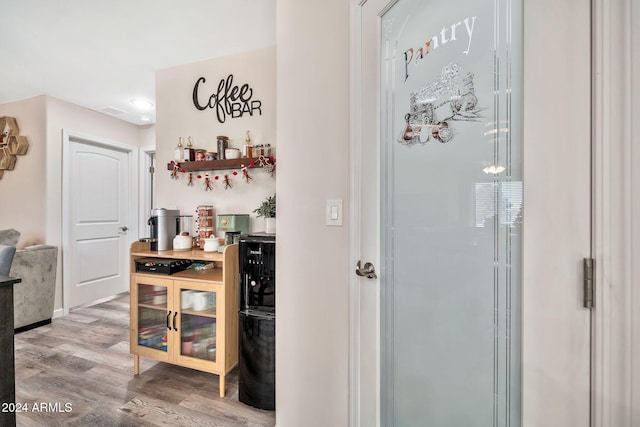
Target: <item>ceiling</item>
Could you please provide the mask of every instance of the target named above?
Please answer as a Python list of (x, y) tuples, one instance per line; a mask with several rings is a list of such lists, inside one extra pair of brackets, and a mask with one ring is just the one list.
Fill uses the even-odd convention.
[[(143, 111), (134, 106), (131, 101), (137, 98), (146, 99), (155, 105), (155, 71), (162, 69), (275, 44), (275, 0), (30, 0), (10, 1), (2, 0), (2, 23), (0, 30), (0, 104), (21, 100), (40, 95), (48, 95), (140, 125), (155, 123), (155, 109)], [(143, 116), (149, 117), (149, 121), (142, 121)]]

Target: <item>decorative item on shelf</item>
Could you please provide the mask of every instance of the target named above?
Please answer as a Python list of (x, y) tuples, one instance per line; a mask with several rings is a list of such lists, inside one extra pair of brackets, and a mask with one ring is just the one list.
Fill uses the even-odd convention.
[(249, 129), (246, 132), (245, 144), (244, 149), (243, 156), (248, 158), (253, 157), (253, 149), (252, 142)]
[(242, 165), (241, 170), (245, 179), (247, 183), (254, 179), (249, 175), (248, 171), (248, 168), (244, 165)]
[(0, 118), (0, 178), (2, 178), (5, 170), (13, 170), (16, 164), (18, 155), (24, 155), (27, 153), (29, 145), (27, 138), (24, 136), (19, 135), (20, 131), (16, 119), (12, 117), (5, 116)]
[(240, 150), (235, 148), (229, 148), (225, 149), (225, 159), (238, 159), (241, 157), (240, 152)]
[(205, 175), (205, 189), (206, 191), (213, 190), (213, 185), (209, 177), (209, 175), (207, 172)]
[(269, 157), (261, 156), (259, 159), (260, 162), (262, 167), (264, 168), (273, 176), (275, 173), (276, 168), (275, 163), (273, 157)]
[(173, 161), (170, 163), (172, 164), (171, 177), (173, 179), (178, 179), (178, 172), (180, 172), (180, 169), (179, 164)]
[(192, 137), (190, 136), (189, 135), (187, 145), (184, 149), (184, 160), (185, 162), (190, 161), (195, 161), (195, 150), (193, 147), (192, 141)]
[(265, 225), (266, 229), (265, 232), (270, 234), (275, 233), (276, 229), (275, 219), (276, 217), (276, 194), (268, 197), (253, 211), (257, 217), (265, 217)]
[(225, 189), (229, 189), (233, 187), (232, 186), (230, 179), (228, 175), (224, 175), (224, 183)]
[[(225, 189), (229, 189), (233, 187), (231, 178), (241, 173), (247, 184), (253, 180), (253, 176), (250, 175), (248, 169), (259, 167), (268, 172), (273, 176), (275, 175), (275, 157), (261, 157), (250, 159), (235, 159), (210, 161), (188, 162), (179, 163), (172, 160), (168, 165), (168, 168), (171, 172), (171, 178), (176, 180), (180, 178), (180, 173), (184, 176), (188, 171), (187, 186), (194, 186), (195, 179), (205, 179), (204, 184), (205, 190), (213, 190), (213, 182), (223, 178)], [(222, 175), (200, 174), (193, 174), (192, 171), (203, 171), (212, 169), (218, 169), (231, 170), (231, 174), (227, 173)], [(242, 162), (249, 160), (248, 165)]]
[(202, 149), (196, 149), (195, 152), (195, 161), (205, 161), (206, 159), (206, 150)]
[(217, 150), (218, 160), (222, 160), (226, 159), (226, 155), (225, 151), (228, 147), (228, 139), (230, 139), (226, 136), (218, 136), (216, 137), (217, 141)]
[(180, 162), (184, 160), (184, 149), (182, 141), (182, 137), (178, 137), (178, 143), (175, 149), (174, 155), (174, 159), (176, 162)]

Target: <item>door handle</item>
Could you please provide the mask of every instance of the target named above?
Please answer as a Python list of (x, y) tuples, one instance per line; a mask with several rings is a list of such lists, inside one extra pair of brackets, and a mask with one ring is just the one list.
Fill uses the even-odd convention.
[(171, 315), (172, 311), (169, 311), (167, 315), (167, 320), (166, 322), (168, 331), (169, 330), (171, 330), (170, 321), (169, 319)]
[(178, 314), (177, 310), (174, 314), (173, 319), (173, 328), (175, 331), (179, 331), (178, 330), (176, 326), (176, 319)]
[(368, 279), (376, 279), (377, 277), (376, 273), (375, 272), (375, 266), (371, 263), (369, 262), (365, 263), (364, 267), (361, 267), (361, 262), (360, 259), (357, 263), (355, 272), (358, 276), (370, 278)]
[(126, 232), (128, 229), (128, 227), (126, 226), (121, 226), (123, 227), (119, 227), (119, 228), (122, 232)]

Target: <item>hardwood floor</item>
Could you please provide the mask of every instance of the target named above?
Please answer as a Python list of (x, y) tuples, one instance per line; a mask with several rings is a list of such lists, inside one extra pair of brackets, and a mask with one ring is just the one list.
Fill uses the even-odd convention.
[(227, 377), (226, 398), (219, 398), (218, 376), (142, 358), (139, 377), (133, 376), (133, 356), (129, 354), (129, 295), (123, 294), (112, 300), (92, 306), (75, 309), (68, 315), (54, 320), (51, 324), (17, 334), (15, 338), (16, 372), (16, 401), (25, 411), (17, 413), (17, 426), (219, 426), (224, 427), (247, 426), (258, 427), (275, 425), (275, 413), (252, 408), (238, 401), (238, 379), (236, 369)]

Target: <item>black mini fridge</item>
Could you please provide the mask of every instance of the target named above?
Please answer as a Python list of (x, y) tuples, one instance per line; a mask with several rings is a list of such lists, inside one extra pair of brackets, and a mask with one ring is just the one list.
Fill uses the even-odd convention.
[(239, 400), (247, 405), (266, 410), (275, 410), (275, 246), (275, 235), (270, 234), (242, 236), (239, 243), (240, 302), (239, 321)]

